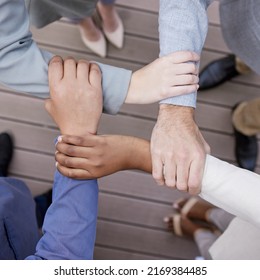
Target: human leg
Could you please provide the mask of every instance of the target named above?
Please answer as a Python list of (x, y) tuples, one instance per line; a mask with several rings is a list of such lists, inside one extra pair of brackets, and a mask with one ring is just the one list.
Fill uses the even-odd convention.
[(193, 239), (196, 243), (200, 252), (202, 257), (205, 259), (211, 259), (211, 257), (209, 253), (209, 249), (219, 236), (219, 232), (218, 232), (213, 228), (211, 227), (199, 224), (188, 218), (189, 217), (182, 216), (179, 214), (174, 214), (174, 215), (164, 218), (164, 220), (167, 224), (168, 225), (168, 229), (173, 231), (174, 234), (181, 237), (188, 237)]
[(253, 171), (255, 170), (258, 154), (258, 146), (256, 134), (260, 132), (260, 98), (258, 98), (247, 102), (243, 102), (238, 104), (234, 106), (232, 114), (232, 120), (234, 132), (235, 144), (235, 155), (239, 166), (246, 169)]
[(209, 221), (214, 224), (223, 232), (226, 230), (230, 223), (234, 218), (235, 216), (229, 213), (222, 209), (218, 208), (212, 208), (214, 209), (210, 209), (208, 213), (208, 221)]
[(248, 74), (251, 70), (243, 61), (236, 56), (232, 54), (222, 58), (215, 60), (211, 62), (202, 69), (199, 75), (200, 79), (199, 83), (200, 87), (199, 89), (201, 90), (205, 90), (213, 88), (222, 84), (239, 75)]
[(12, 178), (0, 177), (0, 249), (0, 259), (17, 259), (21, 260), (35, 252), (35, 247), (39, 239), (37, 224), (35, 213), (35, 204), (31, 194), (28, 188), (22, 181)]

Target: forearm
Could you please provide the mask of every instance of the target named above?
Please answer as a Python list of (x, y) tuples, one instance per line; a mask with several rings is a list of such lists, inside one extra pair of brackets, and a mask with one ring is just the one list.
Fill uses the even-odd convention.
[(92, 259), (93, 255), (96, 232), (96, 225), (98, 205), (98, 186), (96, 180), (76, 180), (70, 179), (57, 172), (55, 174), (53, 189), (53, 198), (52, 203), (46, 214), (43, 226), (43, 235), (37, 245), (35, 254), (26, 259), (50, 259), (54, 260), (69, 259)]
[(260, 180), (260, 176), (257, 174), (244, 169), (239, 168), (209, 155), (207, 157), (202, 184), (202, 188), (200, 196), (204, 199), (217, 206), (231, 213), (232, 214), (253, 224), (260, 228), (260, 209), (259, 204), (260, 190), (259, 186)]
[[(163, 56), (175, 51), (184, 50), (194, 51), (199, 54), (201, 53), (206, 36), (208, 27), (207, 13), (206, 11), (209, 4), (214, 0), (160, 0), (159, 22), (160, 48), (160, 56)], [(163, 103), (186, 106), (196, 107), (196, 92), (183, 96), (173, 97), (164, 100), (160, 102)]]
[[(1, 41), (0, 44), (0, 82), (18, 91), (38, 96), (44, 98), (49, 97), (48, 72), (48, 64), (53, 55), (51, 53), (41, 50), (33, 40), (32, 35), (29, 29), (29, 21), (27, 11), (23, 0), (15, 0), (11, 1), (5, 0), (0, 0), (0, 27), (1, 25), (0, 34)], [(132, 72), (124, 69), (98, 63), (103, 75), (102, 85), (103, 89), (104, 107), (104, 112), (114, 114), (118, 112), (126, 97), (131, 77)]]

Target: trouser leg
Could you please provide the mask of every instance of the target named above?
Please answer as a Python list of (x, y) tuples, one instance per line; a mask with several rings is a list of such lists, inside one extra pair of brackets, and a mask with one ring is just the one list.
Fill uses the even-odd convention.
[(222, 209), (218, 208), (209, 209), (208, 220), (217, 226), (219, 230), (220, 230), (223, 232), (226, 230), (228, 226), (235, 216), (229, 213)]
[(37, 225), (35, 210), (35, 204), (32, 196), (28, 188), (22, 181), (11, 178), (1, 177), (0, 180), (0, 259), (23, 259), (34, 252), (39, 236)]
[(209, 254), (209, 249), (219, 236), (209, 231), (205, 230), (197, 230), (194, 235), (194, 239), (197, 245), (202, 257), (207, 260), (208, 260), (212, 259), (210, 253)]

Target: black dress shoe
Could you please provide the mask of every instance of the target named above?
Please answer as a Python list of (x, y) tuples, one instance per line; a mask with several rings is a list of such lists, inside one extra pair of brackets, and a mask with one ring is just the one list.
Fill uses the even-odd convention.
[(35, 197), (34, 199), (36, 204), (36, 214), (38, 226), (39, 229), (41, 229), (43, 224), (44, 218), (47, 211), (52, 202), (52, 189), (45, 193)]
[[(256, 135), (250, 136), (245, 135), (240, 132), (233, 126), (234, 131), (235, 143), (235, 156), (239, 167), (252, 171), (256, 170), (255, 169), (258, 155), (258, 144)], [(232, 109), (232, 115), (236, 108), (238, 107), (239, 103), (235, 105), (234, 105)]]
[(0, 176), (2, 176), (6, 177), (8, 174), (8, 168), (12, 158), (13, 152), (13, 142), (11, 136), (7, 133), (1, 133), (0, 136)]
[(228, 56), (214, 61), (207, 65), (201, 72), (199, 76), (199, 90), (204, 90), (208, 89), (213, 88), (241, 74), (236, 70), (236, 59), (235, 55), (230, 55)]
[(239, 166), (239, 167), (252, 171), (256, 170), (255, 169), (257, 160), (258, 152), (258, 147), (257, 138), (254, 134), (254, 136), (247, 136), (241, 133), (234, 128), (235, 144), (235, 154), (237, 162)]

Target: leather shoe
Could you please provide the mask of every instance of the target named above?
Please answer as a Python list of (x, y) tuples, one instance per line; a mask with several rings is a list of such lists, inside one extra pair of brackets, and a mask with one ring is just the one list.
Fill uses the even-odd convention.
[(0, 176), (5, 177), (8, 175), (8, 168), (12, 158), (13, 152), (13, 142), (11, 136), (7, 133), (1, 133), (0, 136)]
[(124, 27), (121, 18), (116, 13), (116, 17), (118, 25), (118, 26), (116, 30), (112, 32), (109, 32), (104, 29), (103, 30), (104, 33), (109, 42), (113, 44), (116, 48), (121, 49), (123, 47), (124, 35)]
[[(245, 135), (240, 132), (234, 127), (233, 126), (234, 131), (235, 143), (235, 156), (239, 167), (252, 171), (256, 170), (255, 169), (258, 155), (258, 144), (256, 135), (250, 136)], [(235, 105), (233, 109), (234, 112), (235, 108), (239, 105)]]
[(201, 72), (199, 76), (199, 89), (202, 90), (210, 89), (215, 87), (241, 74), (236, 70), (236, 59), (235, 55), (229, 55), (229, 56), (216, 60), (207, 65)]
[(84, 30), (80, 25), (79, 27), (80, 33), (82, 41), (83, 41), (84, 45), (96, 54), (103, 58), (106, 57), (106, 53), (107, 49), (106, 42), (105, 38), (102, 32), (100, 32), (100, 36), (99, 40), (95, 41), (90, 41), (86, 36), (84, 32)]

